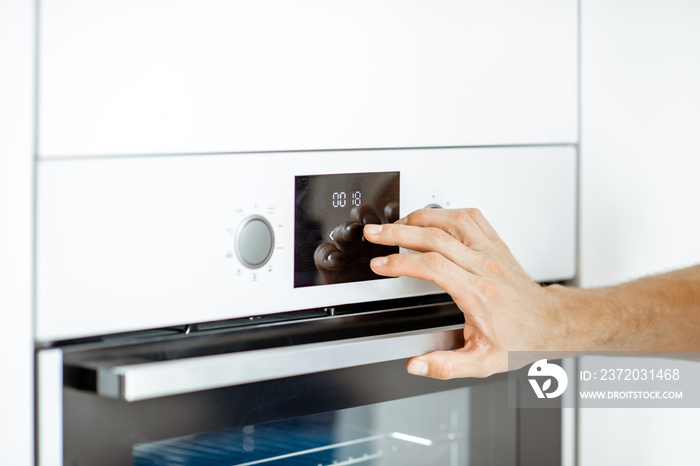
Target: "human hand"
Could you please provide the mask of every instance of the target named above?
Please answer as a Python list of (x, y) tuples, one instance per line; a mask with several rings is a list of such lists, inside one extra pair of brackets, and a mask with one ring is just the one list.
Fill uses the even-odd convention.
[(465, 315), (464, 347), (454, 351), (439, 351), (412, 358), (408, 361), (407, 370), (412, 374), (444, 379), (459, 377), (485, 377), (495, 373), (508, 371), (508, 351), (532, 351), (551, 350), (557, 342), (567, 338), (566, 323), (557, 303), (557, 295), (548, 288), (544, 288), (530, 279), (493, 228), (478, 209), (455, 210), (421, 209), (392, 224), (364, 226), (364, 237), (375, 244), (399, 246), (417, 252), (397, 254), (374, 258), (371, 262), (371, 269), (377, 274), (392, 277), (407, 276), (431, 281), (448, 293)]

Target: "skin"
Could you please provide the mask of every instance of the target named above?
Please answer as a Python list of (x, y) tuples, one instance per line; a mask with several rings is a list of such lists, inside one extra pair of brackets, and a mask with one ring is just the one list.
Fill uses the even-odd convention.
[(375, 244), (398, 246), (415, 251), (374, 258), (370, 266), (375, 273), (390, 277), (407, 276), (431, 281), (448, 293), (465, 315), (464, 347), (454, 351), (440, 351), (412, 358), (407, 362), (407, 371), (413, 374), (442, 379), (461, 377), (484, 377), (508, 370), (508, 351), (541, 351), (582, 354), (592, 351), (700, 351), (700, 265), (607, 288), (585, 289), (555, 285), (542, 287), (530, 279), (493, 228), (478, 209), (455, 210), (421, 209), (392, 224), (364, 226), (364, 237)]

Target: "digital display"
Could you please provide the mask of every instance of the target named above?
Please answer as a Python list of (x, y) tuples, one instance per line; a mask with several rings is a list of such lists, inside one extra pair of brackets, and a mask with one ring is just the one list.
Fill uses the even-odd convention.
[(373, 173), (339, 174), (304, 176), (297, 176), (295, 186), (295, 238), (294, 287), (302, 287), (361, 281), (382, 278), (371, 271), (368, 263), (374, 257), (398, 253), (398, 247), (376, 245), (365, 240), (363, 234), (364, 224), (391, 223), (399, 219), (399, 172), (377, 172)]

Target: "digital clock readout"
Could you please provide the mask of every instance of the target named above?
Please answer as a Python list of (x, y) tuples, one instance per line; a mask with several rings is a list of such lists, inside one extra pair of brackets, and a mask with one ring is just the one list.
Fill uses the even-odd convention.
[[(333, 208), (343, 208), (348, 205), (347, 201), (347, 197), (348, 197), (346, 192), (340, 191), (342, 192), (333, 192), (332, 199), (332, 204)], [(351, 205), (360, 207), (362, 199), (362, 195), (361, 191), (355, 191), (351, 193)]]

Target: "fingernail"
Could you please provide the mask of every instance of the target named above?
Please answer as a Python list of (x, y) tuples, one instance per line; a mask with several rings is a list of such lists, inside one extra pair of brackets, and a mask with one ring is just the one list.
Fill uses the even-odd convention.
[(386, 265), (388, 261), (388, 257), (376, 257), (371, 260), (371, 265), (375, 267), (380, 267)]
[(423, 376), (428, 374), (428, 365), (425, 361), (416, 360), (411, 363), (408, 368), (408, 373), (415, 375), (419, 375)]
[(407, 219), (408, 218), (404, 217), (394, 222), (397, 224), (407, 224)]
[(368, 224), (364, 226), (364, 231), (369, 234), (377, 234), (381, 232), (382, 230), (382, 225), (380, 224)]

